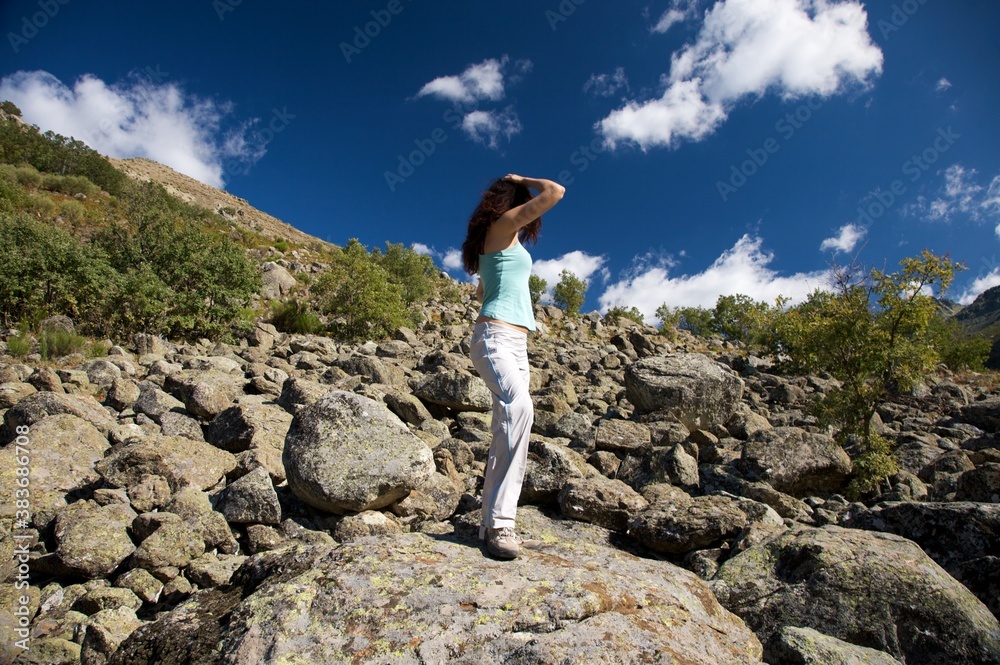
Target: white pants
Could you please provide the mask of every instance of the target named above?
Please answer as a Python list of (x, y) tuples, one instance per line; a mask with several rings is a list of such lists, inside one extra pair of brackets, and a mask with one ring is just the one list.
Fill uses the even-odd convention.
[(527, 334), (511, 327), (487, 321), (476, 323), (471, 340), (471, 359), (477, 371), (492, 393), (492, 439), (485, 474), (482, 496), (482, 525), (492, 528), (514, 527), (518, 500), (524, 477), (531, 429), (533, 422), (533, 406), (529, 390), (529, 368), (527, 352)]

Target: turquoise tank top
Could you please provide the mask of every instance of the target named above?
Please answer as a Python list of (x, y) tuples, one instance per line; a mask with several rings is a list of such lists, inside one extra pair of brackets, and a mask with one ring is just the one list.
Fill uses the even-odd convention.
[(522, 326), (532, 331), (536, 330), (528, 282), (532, 263), (531, 256), (519, 241), (512, 247), (492, 253), (479, 255), (479, 272), (484, 294), (480, 315), (493, 318), (516, 325)]

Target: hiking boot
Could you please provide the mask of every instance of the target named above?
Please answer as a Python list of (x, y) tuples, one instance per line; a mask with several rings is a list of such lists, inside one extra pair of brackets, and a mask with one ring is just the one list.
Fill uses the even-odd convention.
[(486, 548), (489, 553), (499, 558), (512, 559), (516, 558), (520, 553), (520, 544), (522, 540), (516, 533), (513, 528), (508, 527), (496, 528), (486, 528)]

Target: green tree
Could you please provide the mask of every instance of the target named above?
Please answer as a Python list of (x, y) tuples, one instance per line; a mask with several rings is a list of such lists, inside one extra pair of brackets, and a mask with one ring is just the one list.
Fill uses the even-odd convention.
[(932, 318), (930, 326), (930, 334), (935, 348), (941, 361), (950, 369), (954, 371), (966, 370), (977, 371), (982, 371), (989, 356), (992, 344), (987, 338), (979, 335), (970, 335), (964, 331), (961, 325), (953, 319), (945, 319), (939, 314)]
[(713, 330), (714, 321), (713, 311), (699, 306), (691, 307), (670, 307), (664, 303), (657, 309), (655, 314), (661, 325), (661, 333), (672, 339), (676, 330), (687, 330), (697, 336), (708, 336)]
[(554, 304), (571, 315), (577, 315), (584, 302), (587, 286), (586, 281), (580, 279), (570, 271), (566, 269), (561, 271), (560, 280), (553, 289)]
[(21, 110), (12, 102), (8, 100), (4, 100), (0, 105), (0, 110), (14, 116), (20, 117), (22, 114)]
[(532, 273), (529, 277), (529, 291), (532, 305), (536, 305), (540, 302), (542, 294), (547, 290), (547, 281)]
[(411, 323), (406, 311), (402, 288), (392, 282), (387, 271), (371, 258), (363, 245), (356, 239), (352, 238), (331, 263), (327, 271), (322, 274), (312, 288), (313, 301), (318, 312), (334, 317), (330, 327), (336, 335), (347, 339), (374, 338), (386, 336), (398, 327)]
[(774, 307), (763, 301), (755, 301), (745, 294), (720, 295), (712, 312), (711, 329), (728, 340), (742, 343), (749, 353), (758, 353), (770, 347), (778, 319), (789, 300), (779, 296)]
[(391, 282), (401, 288), (404, 301), (407, 305), (427, 300), (435, 293), (435, 281), (438, 271), (431, 257), (416, 252), (400, 243), (393, 244), (387, 241), (384, 254), (376, 248), (372, 253), (372, 257), (387, 273)]
[(610, 323), (617, 324), (623, 318), (631, 320), (639, 324), (644, 324), (644, 317), (638, 308), (634, 306), (627, 308), (620, 306), (616, 306), (609, 309), (605, 315), (605, 319)]
[(878, 488), (880, 481), (895, 473), (896, 465), (887, 442), (872, 431), (871, 423), (878, 406), (894, 391), (906, 389), (932, 369), (938, 358), (930, 332), (937, 304), (925, 291), (936, 287), (940, 295), (950, 286), (956, 271), (965, 267), (925, 250), (919, 257), (904, 259), (894, 274), (873, 268), (865, 274), (855, 267), (847, 268), (835, 267), (835, 289), (831, 291), (814, 291), (804, 303), (792, 308), (779, 319), (774, 351), (782, 358), (785, 369), (796, 372), (828, 372), (842, 382), (841, 387), (826, 394), (816, 406), (821, 422), (837, 426), (837, 439), (846, 446), (856, 441), (860, 446), (854, 481), (849, 489), (856, 495)]

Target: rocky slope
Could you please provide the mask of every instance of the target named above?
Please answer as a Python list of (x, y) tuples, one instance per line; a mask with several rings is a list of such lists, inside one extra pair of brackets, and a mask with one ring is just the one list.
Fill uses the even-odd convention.
[[(880, 502), (850, 503), (840, 494), (853, 462), (805, 410), (809, 399), (835, 385), (829, 377), (777, 377), (764, 361), (684, 337), (669, 345), (655, 330), (626, 321), (613, 325), (596, 314), (569, 320), (553, 307), (538, 308), (539, 330), (529, 342), (535, 420), (518, 529), (543, 544), (512, 563), (487, 558), (476, 537), (481, 479), (489, 444), (489, 396), (467, 357), (474, 304), (468, 295), (462, 304), (431, 303), (418, 330), (401, 329), (389, 340), (349, 345), (321, 337), (280, 334), (264, 323), (241, 345), (179, 344), (141, 335), (115, 346), (105, 359), (64, 358), (54, 365), (0, 358), (0, 513), (2, 662), (37, 663), (704, 663), (1000, 663), (1000, 443), (1000, 397), (985, 387), (940, 376), (882, 408), (878, 427), (897, 442), (902, 470)], [(29, 524), (15, 524), (18, 469), (29, 467)], [(18, 586), (25, 556), (30, 587)], [(15, 646), (25, 622), (27, 652)]]
[(115, 167), (136, 180), (145, 181), (151, 180), (164, 186), (168, 193), (185, 202), (195, 204), (220, 214), (232, 223), (271, 239), (283, 238), (293, 243), (302, 244), (317, 243), (325, 247), (330, 244), (297, 229), (291, 225), (253, 207), (244, 199), (205, 184), (155, 161), (145, 158), (118, 159), (108, 157), (108, 161)]

